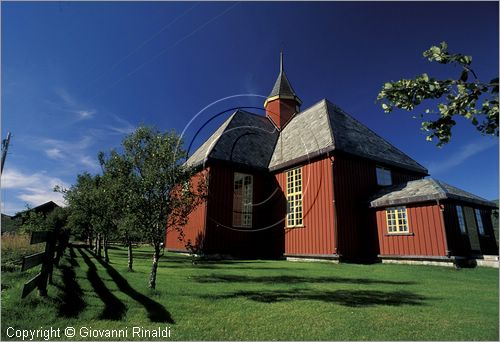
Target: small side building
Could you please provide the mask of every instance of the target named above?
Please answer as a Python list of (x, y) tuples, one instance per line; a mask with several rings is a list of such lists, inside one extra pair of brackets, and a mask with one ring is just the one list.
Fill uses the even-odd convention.
[(457, 263), (475, 260), (479, 264), (486, 262), (495, 263), (498, 268), (498, 247), (495, 237), (491, 217), (491, 211), (496, 208), (496, 204), (460, 189), (431, 178), (426, 178), (407, 182), (383, 189), (371, 199), (370, 206), (375, 212), (380, 252), (379, 257), (384, 262), (395, 262), (399, 261), (433, 263)]

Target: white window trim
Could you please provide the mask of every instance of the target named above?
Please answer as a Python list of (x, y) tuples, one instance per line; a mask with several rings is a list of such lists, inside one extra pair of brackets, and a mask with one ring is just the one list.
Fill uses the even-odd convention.
[(392, 179), (392, 173), (390, 169), (379, 166), (376, 166), (376, 173), (377, 185), (384, 186), (388, 186), (393, 184)]
[[(235, 172), (233, 182), (233, 215), (232, 219), (233, 227), (248, 228), (252, 228), (253, 216), (253, 175)], [(235, 186), (236, 182), (241, 180), (243, 182), (242, 186), (241, 207), (241, 212), (235, 212), (235, 205), (238, 198), (236, 198)], [(250, 177), (250, 183), (246, 185), (244, 183), (246, 177)], [(239, 214), (240, 216), (240, 223), (235, 223), (236, 219)]]

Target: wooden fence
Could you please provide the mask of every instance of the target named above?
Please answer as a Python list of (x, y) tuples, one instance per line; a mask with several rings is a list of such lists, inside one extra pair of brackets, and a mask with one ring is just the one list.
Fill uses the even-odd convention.
[(23, 257), (21, 272), (42, 264), (41, 269), (37, 275), (26, 283), (24, 285), (21, 297), (24, 298), (36, 288), (38, 288), (40, 296), (47, 296), (47, 285), (48, 283), (52, 284), (52, 277), (54, 265), (57, 265), (61, 256), (68, 243), (68, 236), (65, 232), (61, 233), (59, 229), (54, 229), (53, 231), (33, 232), (31, 236), (30, 244), (46, 243), (44, 252), (35, 253), (35, 254)]

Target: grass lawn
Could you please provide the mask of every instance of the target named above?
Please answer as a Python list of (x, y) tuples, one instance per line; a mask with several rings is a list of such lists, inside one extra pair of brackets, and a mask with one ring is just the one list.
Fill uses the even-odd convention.
[[(135, 272), (126, 272), (127, 254), (126, 249), (114, 249), (110, 251), (111, 262), (106, 266), (85, 249), (73, 247), (68, 250), (54, 274), (55, 285), (49, 287), (49, 297), (40, 299), (35, 291), (24, 300), (20, 299), (22, 284), (33, 276), (38, 268), (25, 272), (2, 272), (2, 318), (1, 339), (7, 341), (6, 328), (26, 329), (75, 327), (78, 335), (71, 339), (61, 336), (65, 340), (83, 339), (78, 334), (80, 327), (96, 329), (128, 329), (128, 339), (145, 340), (149, 338), (132, 336), (132, 327), (139, 326), (146, 328), (170, 327), (171, 339), (182, 340), (499, 340), (498, 269), (482, 268), (456, 270), (451, 268), (426, 266), (391, 265), (384, 264), (366, 265), (273, 261), (226, 261), (192, 265), (189, 257), (169, 254), (161, 259), (157, 282), (157, 292), (146, 289), (152, 251), (147, 248), (135, 249)], [(96, 337), (95, 340), (116, 340), (121, 338)]]

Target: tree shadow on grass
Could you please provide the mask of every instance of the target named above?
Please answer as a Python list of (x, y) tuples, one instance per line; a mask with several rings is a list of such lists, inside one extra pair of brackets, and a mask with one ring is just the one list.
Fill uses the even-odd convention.
[(423, 296), (407, 291), (392, 291), (388, 292), (368, 290), (347, 290), (325, 291), (319, 291), (300, 289), (293, 289), (289, 290), (261, 291), (240, 291), (223, 295), (210, 295), (202, 296), (202, 298), (214, 300), (237, 298), (244, 298), (254, 301), (264, 303), (271, 303), (295, 301), (308, 300), (320, 301), (328, 303), (333, 303), (350, 307), (365, 307), (379, 305), (393, 306), (410, 305), (424, 305), (427, 298)]
[(70, 257), (69, 259), (67, 258), (72, 267), (79, 267), (79, 265), (76, 259), (77, 256), (74, 250), (72, 245), (70, 243), (69, 248), (69, 253)]
[(95, 292), (101, 300), (105, 305), (105, 307), (102, 312), (99, 316), (100, 319), (111, 320), (122, 320), (127, 310), (127, 308), (106, 286), (102, 280), (98, 275), (96, 266), (82, 249), (79, 249), (79, 253), (80, 253), (84, 261), (88, 265), (87, 277), (93, 288)]
[(59, 268), (61, 271), (63, 284), (62, 286), (58, 286), (63, 292), (58, 305), (58, 317), (75, 318), (85, 309), (86, 305), (85, 301), (83, 299), (83, 292), (80, 286), (76, 280), (76, 274), (73, 268), (75, 267), (79, 267), (78, 263), (75, 259), (76, 255), (72, 247), (70, 247), (70, 257), (65, 259), (70, 263), (71, 267), (64, 265), (60, 265)]
[(316, 277), (307, 277), (283, 275), (281, 276), (269, 276), (251, 277), (243, 275), (229, 275), (209, 274), (211, 275), (198, 276), (192, 277), (196, 282), (203, 283), (218, 283), (222, 282), (245, 283), (262, 283), (271, 284), (282, 283), (287, 284), (330, 283), (343, 283), (369, 285), (375, 284), (388, 285), (412, 285), (417, 283), (410, 281), (404, 281), (382, 280), (366, 278), (347, 278), (334, 276)]
[(121, 291), (136, 301), (140, 304), (143, 305), (147, 312), (149, 318), (151, 322), (164, 323), (169, 323), (174, 324), (175, 322), (171, 316), (171, 314), (166, 310), (164, 306), (139, 292), (132, 288), (126, 279), (115, 269), (110, 265), (98, 258), (95, 259), (103, 266)]

